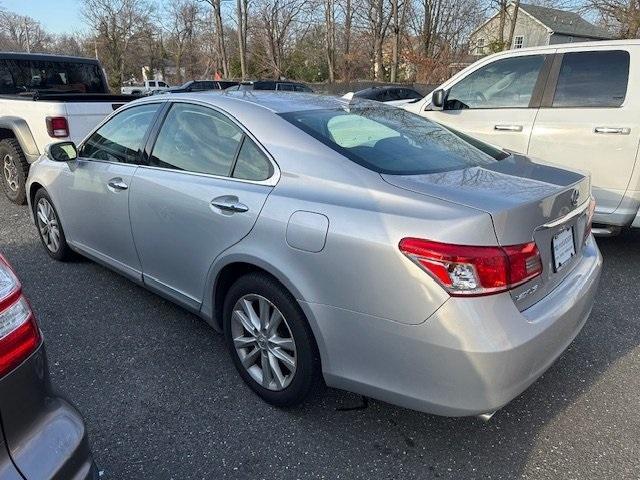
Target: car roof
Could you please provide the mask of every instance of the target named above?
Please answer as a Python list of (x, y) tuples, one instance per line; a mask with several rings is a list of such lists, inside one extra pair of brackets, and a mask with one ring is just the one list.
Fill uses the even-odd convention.
[(167, 100), (174, 98), (182, 100), (194, 100), (209, 103), (231, 112), (240, 109), (252, 108), (265, 109), (275, 113), (283, 113), (287, 112), (343, 108), (355, 102), (366, 102), (362, 99), (355, 99), (351, 102), (347, 99), (339, 97), (312, 93), (298, 92), (284, 92), (264, 90), (246, 90), (242, 91), (225, 91), (221, 93), (203, 92), (195, 92), (173, 97), (168, 93)]
[(50, 61), (84, 63), (99, 64), (98, 59), (83, 57), (67, 56), (48, 54), (42, 54), (38, 53), (36, 54), (20, 52), (0, 52), (0, 59), (21, 60)]

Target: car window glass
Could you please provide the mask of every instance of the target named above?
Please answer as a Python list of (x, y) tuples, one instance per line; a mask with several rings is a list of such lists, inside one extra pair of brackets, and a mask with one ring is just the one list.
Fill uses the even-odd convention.
[(508, 108), (519, 108), (528, 107), (539, 73), (544, 61), (544, 55), (534, 55), (532, 56), (521, 56), (495, 61), (475, 71), (451, 87), (447, 99), (446, 109), (451, 110), (465, 109)]
[(284, 84), (282, 83), (277, 85), (277, 90), (282, 91), (294, 91), (293, 85), (291, 84)]
[(492, 164), (496, 159), (442, 127), (422, 117), (398, 108), (378, 107), (353, 107), (347, 111), (343, 109), (334, 109), (290, 112), (279, 115), (313, 137), (347, 158), (371, 170), (382, 173), (405, 175), (434, 173)]
[(260, 181), (268, 179), (272, 173), (272, 168), (271, 164), (267, 158), (254, 142), (246, 136), (240, 150), (232, 177), (247, 180)]
[(160, 104), (154, 103), (129, 108), (117, 114), (90, 136), (81, 149), (80, 155), (81, 157), (121, 163), (137, 163), (143, 144), (144, 138), (152, 123)]
[(564, 53), (552, 107), (618, 107), (622, 105), (626, 95), (629, 73), (629, 54), (625, 51), (593, 51), (587, 52)]
[(196, 105), (184, 104), (174, 104), (169, 112), (162, 126), (157, 138), (150, 161), (152, 166), (223, 176), (229, 176), (243, 134), (241, 130), (223, 115), (209, 108)]

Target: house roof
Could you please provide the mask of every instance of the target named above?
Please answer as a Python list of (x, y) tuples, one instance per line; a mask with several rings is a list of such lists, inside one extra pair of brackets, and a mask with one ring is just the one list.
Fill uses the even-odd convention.
[(612, 39), (613, 37), (610, 32), (602, 28), (592, 24), (584, 19), (578, 13), (557, 9), (520, 3), (520, 8), (527, 13), (539, 21), (555, 33), (573, 36), (601, 39)]

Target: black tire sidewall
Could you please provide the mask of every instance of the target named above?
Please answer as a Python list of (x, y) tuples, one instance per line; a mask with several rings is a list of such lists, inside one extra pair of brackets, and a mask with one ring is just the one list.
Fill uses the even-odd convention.
[[(12, 202), (20, 205), (26, 203), (26, 182), (29, 166), (24, 155), (15, 139), (10, 138), (0, 141), (0, 156), (1, 180), (4, 192), (8, 199)], [(18, 189), (14, 192), (8, 185), (4, 175), (4, 158), (6, 154), (10, 155), (17, 171), (18, 181)]]
[[(34, 197), (32, 206), (35, 224), (38, 231), (38, 235), (44, 248), (49, 255), (56, 260), (63, 261), (67, 260), (71, 256), (71, 251), (66, 241), (66, 237), (58, 214), (55, 205), (43, 187), (36, 192)], [(37, 214), (37, 206), (40, 199), (45, 198), (49, 203), (53, 209), (58, 223), (60, 235), (60, 242), (57, 252), (52, 252), (47, 246), (43, 238), (38, 225)]]
[[(319, 361), (317, 351), (311, 330), (303, 313), (293, 296), (278, 282), (270, 276), (259, 273), (252, 273), (239, 278), (228, 291), (225, 299), (223, 313), (223, 322), (225, 341), (235, 366), (242, 378), (254, 392), (270, 404), (280, 407), (289, 407), (301, 403), (309, 394), (313, 387), (319, 380)], [(234, 346), (230, 327), (232, 310), (237, 300), (247, 294), (256, 294), (265, 297), (275, 305), (286, 319), (296, 344), (296, 371), (290, 384), (283, 391), (272, 391), (265, 388), (254, 380), (242, 365)]]

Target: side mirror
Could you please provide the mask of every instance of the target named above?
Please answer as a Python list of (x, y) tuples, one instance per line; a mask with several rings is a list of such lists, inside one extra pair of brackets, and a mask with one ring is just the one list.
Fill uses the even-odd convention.
[(431, 104), (432, 110), (443, 110), (446, 102), (447, 92), (443, 89), (437, 89), (432, 94)]
[(46, 148), (46, 155), (50, 160), (58, 162), (66, 162), (74, 160), (78, 158), (78, 153), (75, 143), (68, 141), (64, 141), (66, 142), (61, 142), (49, 144)]

